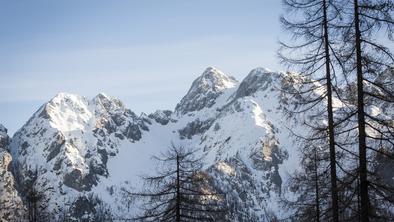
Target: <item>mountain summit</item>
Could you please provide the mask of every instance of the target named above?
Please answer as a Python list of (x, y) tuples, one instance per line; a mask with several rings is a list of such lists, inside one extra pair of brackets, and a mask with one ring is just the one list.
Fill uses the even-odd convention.
[(175, 111), (180, 114), (184, 114), (195, 111), (198, 111), (204, 108), (208, 108), (212, 106), (215, 102), (215, 100), (224, 90), (235, 87), (238, 83), (234, 77), (229, 76), (225, 74), (219, 70), (213, 67), (208, 67), (197, 79), (193, 81), (192, 85), (188, 92), (176, 106)]

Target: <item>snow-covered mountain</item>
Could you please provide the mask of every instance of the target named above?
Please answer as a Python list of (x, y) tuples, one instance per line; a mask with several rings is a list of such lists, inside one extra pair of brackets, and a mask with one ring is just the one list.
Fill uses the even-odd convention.
[[(289, 103), (280, 90), (284, 87), (293, 87), (287, 82), (290, 74), (274, 72), (261, 68), (253, 69), (241, 83), (213, 67), (209, 67), (192, 84), (191, 88), (176, 107), (174, 112), (167, 110), (159, 110), (149, 115), (144, 114), (138, 115), (124, 106), (118, 99), (102, 94), (90, 99), (81, 96), (64, 93), (60, 93), (42, 106), (13, 137), (9, 149), (13, 158), (14, 171), (21, 191), (34, 184), (37, 189), (45, 190), (45, 200), (46, 210), (54, 215), (70, 214), (74, 217), (95, 219), (91, 217), (97, 209), (97, 204), (89, 200), (88, 196), (97, 196), (100, 200), (100, 204), (109, 209), (115, 218), (130, 218), (138, 209), (137, 203), (129, 202), (124, 195), (124, 190), (139, 190), (142, 185), (141, 176), (154, 172), (155, 168), (151, 157), (165, 151), (172, 143), (199, 150), (199, 155), (204, 157), (204, 168), (212, 177), (216, 186), (226, 193), (237, 221), (272, 221), (277, 215), (286, 215), (286, 210), (279, 210), (279, 196), (285, 188), (283, 185), (291, 171), (297, 168), (297, 149), (293, 144), (289, 128), (302, 131), (294, 119), (287, 119), (283, 108)], [(3, 168), (4, 159), (0, 167), (0, 173), (5, 172)]]

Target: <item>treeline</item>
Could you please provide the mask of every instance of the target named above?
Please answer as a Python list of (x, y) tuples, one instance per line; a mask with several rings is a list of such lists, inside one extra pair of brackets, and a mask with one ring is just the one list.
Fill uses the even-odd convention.
[(284, 204), (295, 209), (291, 218), (296, 221), (389, 221), (394, 219), (394, 183), (393, 179), (394, 153), (394, 58), (389, 48), (384, 44), (392, 44), (394, 2), (390, 0), (283, 0), (287, 13), (281, 17), (281, 22), (286, 30), (292, 34), (291, 43), (282, 42), (279, 54), (280, 60), (292, 70), (296, 70), (302, 75), (298, 77), (289, 75), (284, 92), (294, 103), (288, 107), (288, 114), (300, 118), (310, 131), (305, 135), (294, 133), (301, 146), (302, 159), (301, 168), (290, 180), (291, 191), (297, 194), (293, 197), (284, 198)]

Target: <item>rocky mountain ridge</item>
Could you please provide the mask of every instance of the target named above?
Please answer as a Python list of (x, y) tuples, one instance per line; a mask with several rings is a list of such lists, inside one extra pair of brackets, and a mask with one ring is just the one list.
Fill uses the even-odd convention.
[[(303, 129), (296, 125), (297, 120), (288, 120), (283, 112), (283, 106), (289, 103), (280, 89), (285, 85), (285, 80), (288, 75), (259, 68), (252, 70), (246, 78), (240, 82), (210, 66), (192, 84), (191, 88), (176, 107), (174, 111), (160, 110), (148, 115), (144, 114), (138, 115), (128, 109), (117, 99), (101, 94), (90, 100), (81, 96), (64, 93), (60, 93), (41, 107), (13, 137), (8, 149), (13, 156), (13, 171), (18, 179), (19, 191), (33, 185), (39, 190), (47, 190), (45, 202), (41, 203), (51, 215), (53, 221), (58, 220), (60, 215), (69, 215), (76, 220), (94, 221), (94, 213), (96, 206), (87, 200), (87, 196), (96, 196), (110, 211), (113, 218), (129, 218), (140, 210), (137, 203), (124, 197), (124, 190), (137, 190), (142, 186), (141, 175), (152, 173), (155, 169), (151, 157), (164, 151), (173, 143), (178, 145), (197, 149), (199, 155), (204, 157), (204, 168), (214, 179), (216, 186), (227, 193), (234, 221), (270, 221), (287, 212), (279, 208), (280, 196), (286, 189), (283, 185), (291, 171), (297, 167), (297, 152), (290, 138), (289, 127)], [(70, 213), (74, 205), (84, 203), (84, 211)]]

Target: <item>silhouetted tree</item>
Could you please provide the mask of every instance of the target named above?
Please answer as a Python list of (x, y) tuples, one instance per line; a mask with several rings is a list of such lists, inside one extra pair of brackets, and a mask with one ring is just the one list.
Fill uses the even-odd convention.
[[(311, 132), (309, 137), (303, 137), (305, 147), (315, 147), (319, 144), (326, 144), (329, 151), (329, 159), (331, 199), (331, 208), (332, 213), (331, 220), (335, 221), (339, 221), (339, 211), (337, 179), (337, 159), (336, 159), (334, 109), (333, 106), (334, 88), (332, 83), (333, 79), (333, 65), (331, 58), (335, 43), (333, 36), (337, 30), (331, 28), (331, 23), (335, 22), (340, 15), (340, 11), (338, 11), (333, 0), (283, 0), (285, 6), (288, 11), (287, 16), (282, 16), (281, 21), (285, 29), (293, 34), (292, 44), (288, 44), (281, 42), (281, 48), (279, 55), (282, 62), (292, 68), (294, 68), (301, 73), (302, 77), (295, 79), (297, 87), (284, 88), (286, 93), (294, 95), (294, 100), (296, 104), (293, 109), (289, 108), (291, 114), (309, 115), (316, 120), (303, 123), (310, 128)], [(316, 215), (315, 219), (319, 220), (319, 214), (313, 214)], [(318, 157), (313, 158), (317, 161), (322, 159)], [(314, 206), (318, 213), (319, 206)], [(316, 188), (315, 196), (319, 196)], [(305, 209), (306, 213), (310, 209)], [(315, 203), (320, 204), (317, 200)], [(311, 146), (311, 143), (316, 144)]]
[(143, 177), (146, 183), (146, 191), (135, 193), (128, 192), (129, 195), (139, 198), (144, 202), (143, 215), (135, 217), (134, 220), (150, 221), (226, 221), (226, 207), (223, 195), (216, 193), (209, 181), (209, 175), (201, 170), (202, 166), (201, 159), (195, 157), (194, 151), (186, 150), (182, 147), (176, 147), (173, 145), (168, 151), (160, 157), (154, 157), (155, 160), (159, 162), (160, 166), (156, 176)]
[[(357, 186), (358, 193), (356, 202), (360, 206), (353, 209), (361, 221), (367, 221), (374, 219), (391, 218), (384, 215), (387, 209), (381, 209), (384, 201), (393, 207), (392, 197), (393, 191), (386, 184), (376, 183), (380, 180), (378, 174), (372, 171), (376, 162), (376, 153), (387, 156), (393, 161), (394, 129), (392, 108), (394, 103), (394, 85), (393, 70), (394, 58), (389, 48), (384, 46), (384, 41), (379, 41), (379, 39), (393, 40), (393, 24), (394, 2), (390, 0), (354, 0), (352, 1), (342, 1), (343, 19), (335, 26), (343, 31), (341, 35), (343, 42), (342, 50), (335, 56), (343, 71), (346, 84), (347, 98), (352, 110), (349, 114), (345, 123), (354, 131), (357, 139), (358, 151), (353, 153), (358, 162), (356, 171), (358, 175)], [(388, 149), (388, 152), (381, 152)]]
[(322, 150), (317, 147), (308, 147), (311, 149), (304, 149), (303, 152), (301, 164), (301, 169), (295, 172), (289, 179), (289, 190), (296, 194), (296, 198), (284, 198), (284, 205), (295, 210), (291, 217), (294, 221), (320, 221), (321, 213), (321, 209), (325, 205), (327, 205), (327, 198), (321, 198), (327, 196), (327, 193), (330, 192), (329, 177), (326, 176), (329, 172), (321, 166), (321, 162)]

